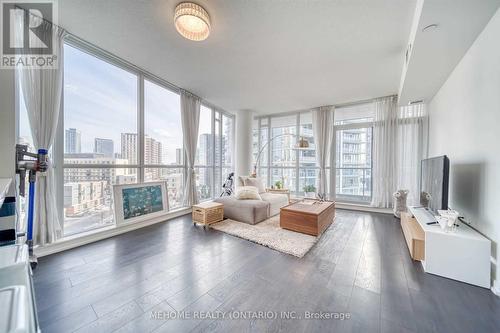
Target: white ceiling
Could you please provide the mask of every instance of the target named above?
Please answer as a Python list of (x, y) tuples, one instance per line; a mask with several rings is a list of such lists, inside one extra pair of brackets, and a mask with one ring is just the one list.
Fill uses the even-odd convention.
[[(412, 42), (413, 47), (407, 68), (402, 77), (399, 98), (399, 104), (405, 105), (412, 101), (424, 100), (428, 102), (435, 95), (481, 32), (499, 7), (500, 0), (425, 0), (423, 4), (417, 24), (415, 37)], [(432, 24), (438, 24), (437, 29), (422, 31), (424, 27)]]
[(184, 39), (176, 32), (173, 22), (173, 9), (182, 0), (59, 0), (59, 24), (72, 33), (173, 83), (227, 110), (251, 110), (262, 113), (287, 111), (360, 100), (397, 93), (406, 44), (408, 40), (415, 4), (415, 0), (296, 0), (292, 1), (270, 0), (197, 0), (210, 14), (212, 21), (211, 36), (204, 42), (194, 42)]

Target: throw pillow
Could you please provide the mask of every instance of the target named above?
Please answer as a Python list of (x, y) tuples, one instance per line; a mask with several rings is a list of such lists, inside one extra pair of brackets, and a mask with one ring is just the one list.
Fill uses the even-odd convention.
[(238, 182), (237, 186), (245, 186), (245, 179), (250, 178), (247, 176), (239, 176), (238, 178)]
[(256, 187), (252, 186), (243, 186), (241, 187), (237, 187), (235, 197), (239, 200), (262, 200), (260, 196)]
[(256, 187), (259, 193), (265, 193), (266, 191), (262, 181), (261, 178), (257, 177), (258, 178), (248, 178), (244, 180), (244, 185), (247, 186), (252, 186)]

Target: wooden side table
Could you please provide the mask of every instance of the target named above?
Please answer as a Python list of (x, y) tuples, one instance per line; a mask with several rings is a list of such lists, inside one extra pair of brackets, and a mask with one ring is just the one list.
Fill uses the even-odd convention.
[(280, 189), (266, 188), (266, 192), (271, 193), (282, 194), (286, 194), (288, 198), (288, 203), (290, 203), (290, 190), (288, 189)]
[(222, 221), (224, 216), (223, 204), (219, 203), (211, 202), (205, 202), (199, 204), (193, 205), (192, 210), (192, 215), (193, 225), (199, 224), (203, 224), (204, 228), (205, 228), (211, 224)]

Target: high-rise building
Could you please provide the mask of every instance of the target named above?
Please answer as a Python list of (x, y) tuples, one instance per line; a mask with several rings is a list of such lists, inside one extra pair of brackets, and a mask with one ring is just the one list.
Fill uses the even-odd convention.
[(204, 133), (199, 136), (198, 148), (195, 161), (195, 165), (213, 166), (213, 134)]
[(102, 154), (106, 157), (114, 157), (114, 143), (112, 139), (95, 138), (94, 141), (94, 153)]
[(157, 141), (149, 136), (145, 136), (144, 162), (146, 165), (151, 164), (155, 165), (157, 164), (161, 164), (162, 162), (162, 146), (161, 142)]
[(372, 132), (371, 128), (357, 128), (342, 130), (337, 138), (336, 160), (338, 164), (337, 168), (339, 171), (337, 179), (337, 187), (341, 194), (349, 196), (361, 196), (371, 192), (370, 172), (371, 164), (371, 152)]
[(129, 164), (137, 164), (138, 160), (138, 152), (137, 154), (138, 146), (138, 135), (135, 133), (121, 133), (121, 158), (127, 160)]
[[(162, 143), (148, 136), (145, 136), (144, 147), (144, 164), (149, 165), (158, 165), (162, 164), (163, 159), (162, 158), (163, 153), (162, 152)], [(161, 172), (161, 168), (149, 168), (145, 170), (144, 177), (145, 181), (156, 180), (160, 179)]]
[[(128, 164), (138, 164), (138, 135), (135, 133), (121, 133), (121, 158), (128, 160)], [(162, 144), (158, 141), (148, 136), (145, 136), (144, 141), (144, 164), (149, 165), (153, 165), (162, 164), (163, 159)]]
[(70, 154), (81, 153), (81, 132), (74, 128), (70, 128), (65, 130), (65, 152), (66, 154)]

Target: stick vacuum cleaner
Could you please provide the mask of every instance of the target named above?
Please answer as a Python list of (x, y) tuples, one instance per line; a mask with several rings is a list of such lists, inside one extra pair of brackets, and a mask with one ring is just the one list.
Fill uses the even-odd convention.
[(26, 241), (29, 250), (30, 262), (32, 269), (36, 268), (37, 263), (37, 259), (33, 252), (33, 234), (35, 193), (36, 173), (39, 172), (45, 172), (48, 168), (48, 158), (46, 149), (39, 149), (37, 153), (28, 152), (28, 145), (17, 145), (16, 146), (16, 174), (19, 174), (20, 178), (19, 187), (19, 195), (25, 197), (25, 186), (26, 176), (28, 172), (29, 192), (28, 205), (27, 234)]

